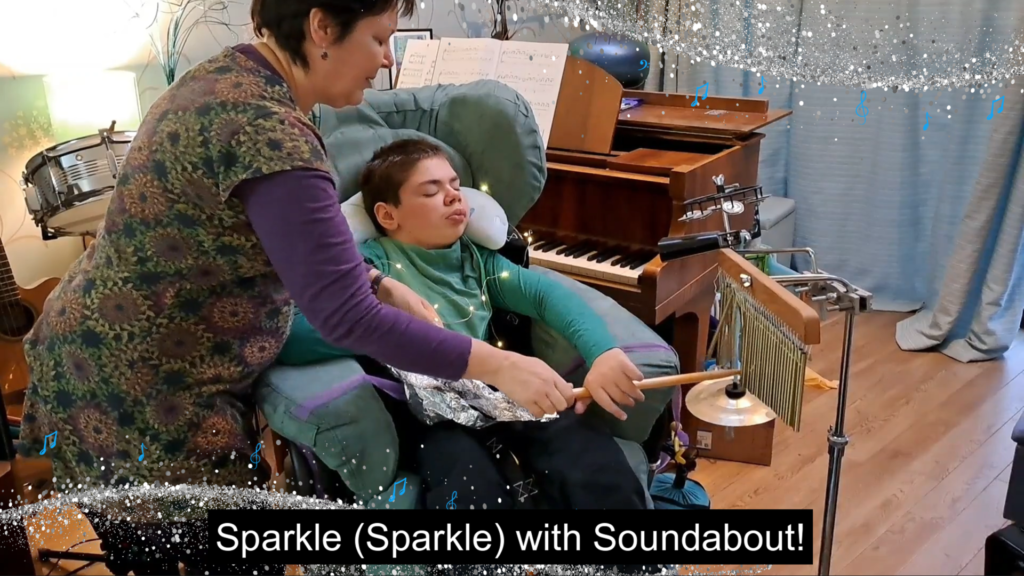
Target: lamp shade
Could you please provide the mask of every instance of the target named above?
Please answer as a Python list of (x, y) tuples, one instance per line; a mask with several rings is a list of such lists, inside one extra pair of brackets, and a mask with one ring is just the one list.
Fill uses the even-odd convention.
[(54, 138), (57, 143), (95, 134), (101, 129), (108, 127), (113, 120), (117, 122), (116, 130), (136, 130), (142, 119), (135, 73), (123, 71), (95, 71), (87, 72), (64, 73), (44, 77), (44, 85)]

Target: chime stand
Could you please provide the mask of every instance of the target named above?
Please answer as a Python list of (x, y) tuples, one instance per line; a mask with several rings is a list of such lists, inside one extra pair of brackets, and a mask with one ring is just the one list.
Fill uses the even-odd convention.
[(805, 286), (807, 290), (818, 293), (812, 295), (812, 300), (831, 303), (825, 310), (845, 312), (844, 329), (835, 423), (828, 431), (829, 457), (829, 467), (827, 480), (818, 575), (829, 576), (833, 548), (842, 461), (849, 439), (845, 434), (845, 423), (848, 394), (850, 363), (852, 349), (854, 321), (856, 315), (871, 310), (871, 295), (855, 287), (844, 279), (827, 274), (799, 274), (790, 276), (771, 276), (772, 280), (784, 286)]
[[(846, 314), (845, 320), (835, 423), (828, 430), (829, 461), (818, 575), (829, 576), (833, 547), (842, 461), (849, 439), (845, 434), (845, 422), (848, 394), (850, 359), (852, 351), (854, 319), (857, 314), (870, 311), (872, 295), (854, 286), (844, 279), (818, 271), (813, 252), (809, 249), (791, 249), (784, 252), (808, 252), (814, 270), (810, 273), (769, 277), (782, 286), (794, 286), (797, 293), (807, 293), (812, 301), (824, 306), (825, 311), (840, 311)], [(679, 221), (703, 220), (719, 210), (723, 215), (724, 232), (699, 233), (663, 239), (658, 243), (661, 260), (666, 261), (722, 249), (735, 249), (742, 254), (771, 254), (785, 251), (768, 249), (742, 249), (746, 244), (761, 235), (758, 205), (767, 198), (760, 186), (742, 187), (736, 184), (725, 185), (724, 175), (712, 177), (717, 193), (689, 201), (683, 205), (690, 209)], [(756, 207), (752, 230), (732, 230), (728, 217), (744, 213), (746, 204), (752, 204)], [(730, 385), (732, 396), (746, 391), (742, 384)]]

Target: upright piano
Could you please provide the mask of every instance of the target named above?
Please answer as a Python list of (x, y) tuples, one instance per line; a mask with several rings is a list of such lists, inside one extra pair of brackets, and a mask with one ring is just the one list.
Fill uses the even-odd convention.
[[(685, 201), (717, 192), (713, 177), (724, 176), (725, 184), (756, 185), (760, 145), (764, 135), (755, 131), (790, 115), (792, 111), (770, 110), (766, 99), (705, 97), (693, 102), (697, 95), (628, 91), (601, 68), (580, 58), (567, 58), (547, 151), (547, 182), (539, 199), (518, 226), (528, 237), (531, 265), (555, 269), (608, 295), (654, 329), (678, 351), (683, 372), (699, 371), (703, 366), (717, 274), (716, 254), (710, 253), (663, 263), (657, 255), (657, 244), (662, 237), (725, 230), (721, 212), (704, 220), (682, 222)], [(752, 209), (730, 220), (731, 229), (750, 229), (754, 217)], [(643, 100), (640, 106), (620, 112), (623, 98)]]

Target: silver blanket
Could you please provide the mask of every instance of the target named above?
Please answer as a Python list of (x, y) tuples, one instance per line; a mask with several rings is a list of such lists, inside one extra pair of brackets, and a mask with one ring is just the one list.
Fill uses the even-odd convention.
[(410, 409), (423, 423), (432, 424), (447, 420), (472, 428), (482, 428), (496, 422), (535, 421), (547, 421), (558, 417), (556, 415), (547, 415), (538, 419), (503, 393), (491, 388), (481, 381), (465, 379), (454, 381), (444, 380), (407, 372), (389, 366), (390, 371), (403, 383)]

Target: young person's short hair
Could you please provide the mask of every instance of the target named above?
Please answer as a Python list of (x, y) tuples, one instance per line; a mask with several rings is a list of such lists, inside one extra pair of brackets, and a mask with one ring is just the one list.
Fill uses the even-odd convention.
[(431, 142), (421, 139), (404, 139), (395, 141), (377, 150), (361, 174), (360, 185), (365, 210), (379, 233), (386, 236), (386, 231), (380, 224), (374, 211), (375, 205), (380, 202), (394, 206), (400, 206), (400, 190), (409, 178), (411, 173), (421, 161), (437, 157), (448, 158), (443, 148)]

